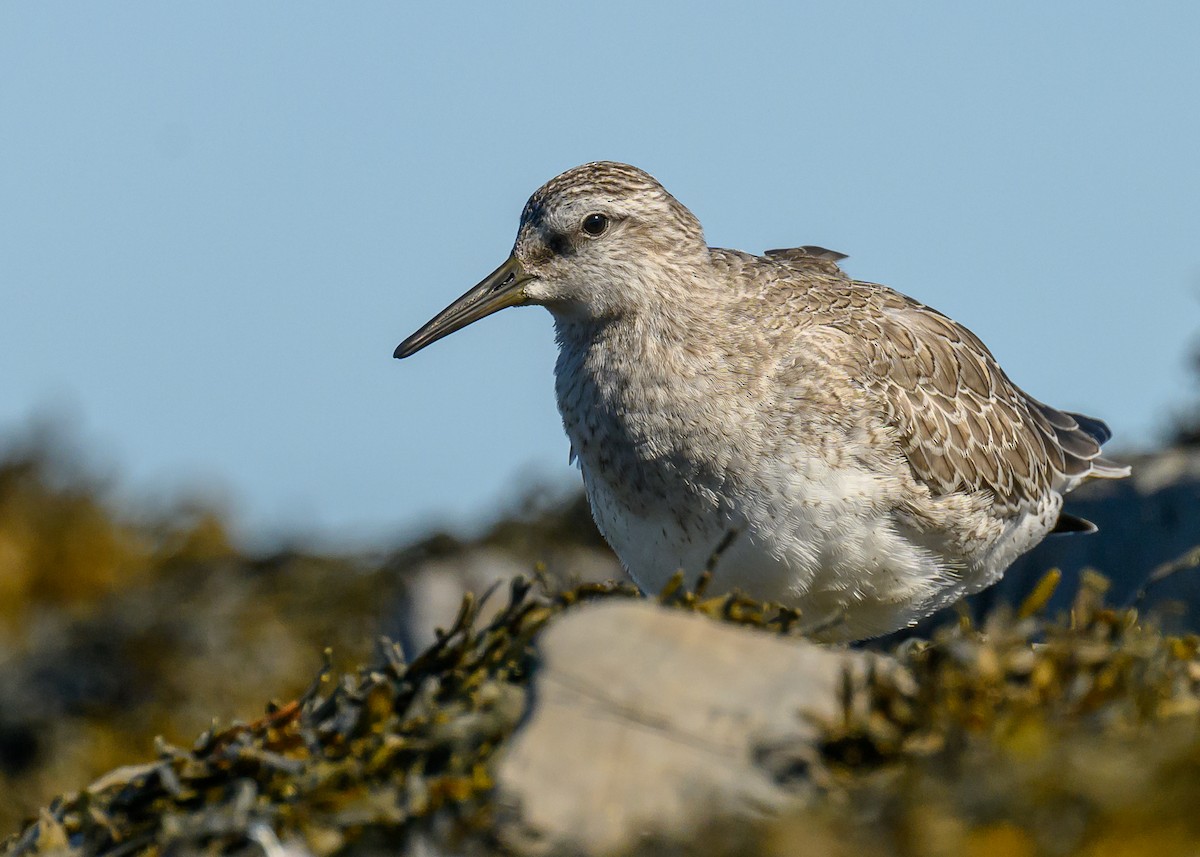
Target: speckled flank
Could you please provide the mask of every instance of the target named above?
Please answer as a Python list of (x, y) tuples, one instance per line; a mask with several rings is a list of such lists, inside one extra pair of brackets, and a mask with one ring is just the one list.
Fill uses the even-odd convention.
[(1100, 457), (1109, 432), (1099, 420), (1054, 410), (1015, 387), (977, 336), (947, 317), (884, 286), (849, 279), (836, 264), (843, 255), (817, 247), (772, 250), (761, 256), (707, 247), (698, 220), (647, 173), (628, 165), (600, 162), (571, 169), (537, 190), (524, 209), (512, 256), (524, 275), (523, 300), (546, 306), (554, 317), (560, 352), (555, 372), (558, 404), (598, 525), (638, 584), (654, 591), (680, 567), (693, 578), (728, 532), (738, 534), (716, 567), (714, 586), (737, 587), (757, 598), (785, 601), (823, 625), (829, 638), (858, 638), (892, 631), (998, 579), (1010, 563), (1056, 528), (1064, 494), (1088, 477), (1120, 478), (1129, 471)]

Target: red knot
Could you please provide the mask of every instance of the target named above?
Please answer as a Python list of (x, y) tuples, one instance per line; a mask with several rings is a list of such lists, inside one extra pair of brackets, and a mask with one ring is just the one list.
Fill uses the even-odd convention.
[(398, 346), (394, 356), (403, 357), (505, 306), (542, 305), (552, 314), (560, 350), (555, 370), (558, 406), (599, 528), (639, 587), (654, 593), (680, 568), (692, 583), (715, 556), (712, 586), (796, 606), (824, 639), (858, 639), (897, 630), (997, 581), (1012, 562), (1052, 532), (1089, 531), (1093, 525), (1062, 512), (1063, 495), (1088, 478), (1120, 478), (1130, 471), (1100, 456), (1110, 432), (1101, 420), (1048, 407), (1013, 384), (981, 341), (958, 322), (885, 286), (852, 280), (837, 266), (843, 255), (812, 246), (754, 254), (707, 247), (698, 219), (647, 173), (628, 165), (599, 161), (568, 170), (536, 191), (525, 206), (512, 254), (498, 269)]

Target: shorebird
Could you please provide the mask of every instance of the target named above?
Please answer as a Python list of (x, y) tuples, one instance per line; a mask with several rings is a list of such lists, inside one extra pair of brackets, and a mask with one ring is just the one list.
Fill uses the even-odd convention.
[(540, 304), (552, 313), (559, 351), (555, 371), (557, 402), (596, 524), (641, 589), (655, 593), (681, 568), (691, 583), (710, 565), (711, 586), (797, 607), (825, 640), (854, 640), (896, 631), (997, 580), (1015, 559), (1053, 532), (1092, 531), (1093, 524), (1062, 512), (1063, 495), (1088, 478), (1122, 478), (1130, 471), (1100, 456), (1111, 431), (1100, 420), (1046, 406), (1013, 384), (980, 339), (949, 317), (885, 286), (853, 280), (837, 265), (844, 255), (813, 246), (750, 253), (707, 247), (699, 220), (645, 171), (621, 163), (597, 162), (570, 169), (536, 190), (523, 209), (514, 248), (503, 264), (396, 348), (399, 359), (503, 307)]

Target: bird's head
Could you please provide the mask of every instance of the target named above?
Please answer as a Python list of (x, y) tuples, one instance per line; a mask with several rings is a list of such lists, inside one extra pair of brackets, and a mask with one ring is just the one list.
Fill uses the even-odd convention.
[(650, 175), (635, 167), (613, 162), (595, 162), (576, 167), (556, 177), (535, 192), (524, 207), (513, 251), (501, 266), (398, 346), (394, 356), (404, 357), (477, 320), (509, 306), (544, 305), (560, 318), (603, 320), (652, 305), (656, 292), (678, 278), (672, 274), (698, 262), (708, 253), (699, 221)]

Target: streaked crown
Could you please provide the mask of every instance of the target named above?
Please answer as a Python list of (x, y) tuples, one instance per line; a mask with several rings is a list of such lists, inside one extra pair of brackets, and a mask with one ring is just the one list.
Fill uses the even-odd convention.
[(697, 218), (677, 200), (650, 174), (631, 165), (610, 161), (599, 161), (584, 164), (566, 171), (547, 182), (530, 197), (522, 213), (520, 224), (538, 226), (550, 207), (569, 205), (583, 201), (603, 200), (625, 213), (656, 224), (665, 232), (677, 233), (676, 238), (703, 243), (703, 230)]

